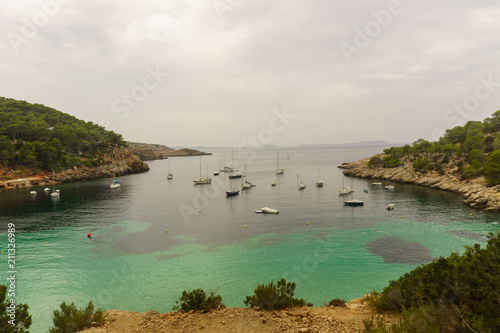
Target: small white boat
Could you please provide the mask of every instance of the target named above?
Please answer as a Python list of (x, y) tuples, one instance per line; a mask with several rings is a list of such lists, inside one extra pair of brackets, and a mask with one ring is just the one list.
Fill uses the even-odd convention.
[(348, 200), (344, 201), (344, 205), (349, 206), (363, 206), (364, 204), (364, 202), (360, 200), (354, 199), (350, 199), (352, 200)]
[(374, 182), (373, 181), (372, 186), (382, 186), (382, 183), (380, 182)]
[(300, 178), (300, 182), (298, 186), (298, 189), (301, 190), (305, 189), (306, 187), (306, 186), (302, 181), (301, 175), (299, 178)]
[(340, 190), (339, 191), (338, 189), (339, 195), (343, 195), (350, 194), (353, 192), (354, 192), (350, 187), (346, 187), (344, 184), (344, 178), (346, 177), (342, 177), (342, 187), (344, 187)]
[(194, 184), (197, 185), (207, 184), (211, 184), (211, 179), (207, 178), (201, 178), (198, 180), (193, 180)]
[(271, 181), (271, 186), (273, 186), (273, 187), (277, 185), (277, 184), (274, 180), (272, 183)]
[(168, 173), (167, 178), (168, 180), (173, 179), (173, 175), (170, 171), (170, 159), (168, 159)]
[(393, 190), (396, 188), (392, 185), (389, 184), (385, 186), (385, 190)]
[[(354, 191), (351, 192), (351, 198), (350, 200), (346, 200), (344, 201), (344, 205), (349, 206), (363, 206), (364, 204), (364, 202), (360, 200), (354, 199), (353, 198), (353, 193)], [(351, 186), (353, 186), (353, 180), (351, 177)]]
[(388, 210), (393, 210), (394, 208), (394, 204), (392, 203), (390, 204), (388, 204), (386, 208)]
[(342, 195), (349, 194), (355, 191), (353, 190), (349, 187), (343, 187), (343, 189), (339, 190), (338, 189), (339, 195)]
[(30, 195), (32, 196), (36, 196), (37, 194), (37, 192), (35, 191), (30, 191)]
[(279, 212), (279, 210), (273, 209), (268, 207), (265, 207), (261, 208), (261, 210), (263, 213), (270, 214), (278, 214)]
[(316, 181), (316, 186), (319, 187), (323, 187), (324, 183), (324, 181), (318, 181), (317, 183)]
[(239, 190), (235, 189), (231, 188), (233, 189), (231, 189), (227, 191), (226, 192), (226, 197), (228, 197), (235, 196), (239, 194)]
[(221, 173), (217, 170), (215, 170), (213, 173), (214, 176), (217, 176)]
[(55, 181), (54, 179), (56, 178), (53, 178), (52, 191), (53, 192), (49, 195), (52, 197), (59, 197), (60, 195), (60, 191), (59, 189), (55, 189)]
[(200, 154), (199, 162), (200, 178), (197, 180), (193, 180), (194, 184), (196, 185), (211, 184), (211, 180), (212, 179), (208, 178), (208, 169), (207, 172), (207, 177), (201, 177), (201, 156)]
[(252, 183), (251, 183), (247, 181), (245, 181), (245, 182), (241, 184), (242, 189), (248, 189), (252, 187), (253, 187)]
[(246, 180), (246, 163), (245, 165), (244, 172), (242, 180), (244, 180), (241, 185), (242, 189), (248, 189), (252, 187), (253, 187), (253, 185), (250, 181)]
[(115, 189), (121, 187), (121, 183), (116, 179), (112, 180), (112, 181), (110, 185), (110, 189)]
[(277, 159), (276, 174), (284, 174), (284, 169), (279, 167), (279, 149), (277, 152)]
[(51, 191), (50, 188), (46, 187), (45, 189), (44, 187), (44, 192), (49, 193)]

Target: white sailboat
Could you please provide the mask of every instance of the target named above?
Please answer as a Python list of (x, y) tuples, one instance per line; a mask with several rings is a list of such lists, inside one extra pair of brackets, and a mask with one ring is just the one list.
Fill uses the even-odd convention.
[[(322, 180), (318, 180), (316, 183), (316, 187), (323, 187), (324, 183), (324, 181)], [(318, 178), (320, 178), (320, 169), (318, 169)]]
[(253, 185), (252, 183), (246, 180), (246, 163), (245, 165), (244, 172), (242, 180), (242, 184), (241, 185), (242, 189), (248, 189), (252, 187)]
[(277, 161), (276, 170), (276, 174), (284, 174), (284, 169), (279, 167), (279, 149), (277, 152)]
[(114, 179), (114, 157), (115, 153), (113, 150), (112, 165), (112, 174), (111, 178), (110, 185), (109, 184), (110, 189), (115, 189), (121, 187), (121, 183), (116, 179)]
[(56, 191), (55, 186), (55, 177), (53, 172), (53, 178), (52, 189), (52, 193), (49, 195), (52, 197), (59, 197), (60, 195), (60, 191), (58, 188)]
[(306, 185), (302, 182), (302, 178), (300, 176), (300, 184), (298, 185), (298, 189), (301, 190), (305, 189), (306, 187)]
[(241, 178), (242, 176), (239, 172), (238, 170), (235, 170), (234, 163), (234, 150), (232, 150), (232, 163), (231, 172), (229, 176), (228, 175), (229, 179), (234, 179)]
[[(223, 151), (223, 157), (221, 159), (219, 166), (219, 171), (222, 172), (232, 172), (233, 170), (234, 169), (225, 165), (225, 148)], [(215, 175), (216, 175), (215, 171), (214, 174)], [(217, 174), (218, 176), (218, 173)]]
[(170, 157), (168, 160), (168, 173), (167, 178), (168, 180), (173, 179), (173, 175), (170, 171)]
[(232, 183), (232, 179), (234, 179), (229, 176), (229, 189), (230, 190), (226, 191), (226, 197), (230, 197), (235, 196), (239, 194), (239, 190), (233, 187)]
[(339, 194), (340, 195), (344, 195), (349, 194), (355, 191), (349, 187), (347, 187), (344, 185), (344, 181), (345, 177), (343, 175), (342, 177), (342, 187), (344, 187), (340, 190), (338, 190)]
[(212, 179), (208, 178), (208, 169), (207, 172), (207, 177), (203, 178), (201, 174), (201, 155), (199, 158), (199, 162), (200, 178), (197, 180), (193, 180), (193, 181), (195, 185), (210, 184)]
[[(344, 205), (349, 206), (363, 206), (364, 204), (364, 202), (360, 200), (354, 199), (353, 198), (353, 192), (355, 191), (352, 191), (351, 194), (351, 198), (350, 200), (346, 200), (344, 201)], [(351, 176), (351, 188), (353, 185), (353, 179)]]

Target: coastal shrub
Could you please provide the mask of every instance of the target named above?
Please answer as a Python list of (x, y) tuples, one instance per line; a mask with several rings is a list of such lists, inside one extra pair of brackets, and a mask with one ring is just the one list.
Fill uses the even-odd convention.
[(176, 311), (181, 310), (179, 311), (187, 312), (192, 310), (195, 311), (208, 311), (212, 309), (216, 309), (219, 307), (226, 307), (222, 302), (222, 297), (219, 295), (215, 295), (214, 291), (210, 293), (208, 297), (203, 289), (196, 289), (189, 292), (185, 291), (182, 292), (182, 295), (176, 302), (177, 305), (172, 308)]
[(64, 302), (60, 304), (60, 310), (53, 310), (53, 324), (54, 326), (49, 329), (49, 333), (68, 333), (77, 332), (93, 326), (101, 326), (105, 323), (106, 315), (104, 310), (100, 308), (94, 311), (94, 305), (90, 301), (85, 309), (77, 309), (73, 302), (69, 305)]
[[(0, 332), (5, 333), (25, 333), (29, 332), (28, 330), (32, 323), (32, 319), (28, 311), (29, 307), (25, 304), (13, 304), (6, 298), (8, 295), (8, 288), (4, 285), (0, 285)], [(16, 314), (14, 318), (9, 315), (12, 313)]]
[(449, 307), (443, 307), (432, 305), (427, 306), (413, 307), (407, 310), (403, 309), (398, 323), (386, 324), (385, 318), (371, 318), (363, 321), (364, 327), (364, 333), (404, 333), (408, 332), (421, 333), (430, 333), (455, 332), (454, 328), (457, 324), (456, 318)]
[(431, 162), (429, 158), (426, 157), (422, 159), (423, 158), (418, 158), (412, 162), (412, 165), (415, 171), (427, 171), (430, 167)]
[(436, 171), (437, 171), (439, 175), (444, 175), (445, 173), (445, 169), (444, 169), (442, 164), (438, 162), (434, 164), (434, 167)]
[(472, 178), (475, 174), (475, 170), (473, 166), (467, 166), (463, 168), (462, 175), (461, 179), (468, 179)]
[(394, 168), (399, 166), (404, 163), (398, 158), (389, 156), (385, 156), (383, 159), (384, 165), (384, 167), (389, 168)]
[(383, 160), (379, 157), (378, 156), (374, 156), (372, 157), (371, 157), (368, 163), (368, 167), (371, 168), (375, 168), (382, 167), (384, 164)]
[(336, 299), (333, 299), (329, 302), (325, 304), (325, 306), (342, 307), (346, 307), (346, 300), (340, 299), (338, 298), (334, 298)]
[(486, 182), (491, 185), (496, 185), (500, 184), (500, 150), (495, 150), (486, 161), (484, 170)]
[(304, 299), (298, 299), (293, 297), (296, 284), (292, 282), (288, 282), (283, 278), (275, 284), (272, 280), (269, 284), (258, 284), (255, 290), (253, 296), (246, 296), (245, 305), (252, 307), (255, 306), (265, 310), (275, 310), (298, 306), (303, 306), (308, 305)]
[[(405, 274), (395, 281), (390, 281), (388, 286), (380, 293), (374, 293), (368, 300), (368, 304), (378, 311), (396, 311), (404, 314), (407, 308), (421, 313), (420, 318), (426, 318), (426, 325), (431, 325), (434, 321), (440, 326), (442, 331), (459, 332), (500, 332), (500, 280), (497, 275), (500, 270), (500, 233), (495, 235), (490, 232), (486, 248), (481, 248), (479, 244), (467, 248), (462, 256), (455, 253), (446, 258), (441, 257), (428, 264), (422, 265), (410, 272)], [(429, 312), (437, 312), (438, 316), (435, 320), (425, 314)]]

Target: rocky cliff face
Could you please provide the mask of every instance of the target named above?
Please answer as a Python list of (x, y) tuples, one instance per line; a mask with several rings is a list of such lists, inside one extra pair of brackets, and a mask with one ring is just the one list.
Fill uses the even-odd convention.
[[(114, 147), (114, 154), (107, 154), (102, 158), (109, 163), (96, 167), (77, 167), (54, 174), (46, 172), (41, 172), (37, 173), (32, 170), (26, 170), (22, 169), (16, 170), (4, 171), (5, 174), (8, 174), (8, 178), (0, 179), (0, 189), (13, 189), (25, 187), (44, 185), (50, 185), (53, 181), (60, 182), (68, 182), (79, 181), (103, 178), (110, 178), (114, 175), (115, 177), (122, 175), (139, 173), (149, 171), (149, 166), (145, 163), (136, 155), (131, 152), (127, 149), (122, 147)], [(0, 167), (0, 171), (7, 170)]]
[(112, 163), (97, 167), (80, 167), (64, 171), (55, 175), (56, 181), (67, 182), (112, 177), (112, 175), (116, 176), (139, 173), (149, 171), (149, 166), (145, 163), (136, 155), (132, 153), (126, 148), (115, 148), (113, 156), (104, 157)]
[(408, 161), (396, 168), (368, 168), (368, 164), (369, 158), (343, 164), (339, 167), (345, 169), (344, 174), (349, 176), (379, 179), (395, 182), (401, 182), (415, 184), (456, 193), (460, 194), (465, 199), (464, 203), (474, 208), (489, 212), (500, 212), (500, 186), (488, 187), (483, 178), (478, 178), (470, 180), (460, 180), (449, 172), (447, 172), (443, 175), (433, 172), (422, 173), (414, 171), (412, 166)]

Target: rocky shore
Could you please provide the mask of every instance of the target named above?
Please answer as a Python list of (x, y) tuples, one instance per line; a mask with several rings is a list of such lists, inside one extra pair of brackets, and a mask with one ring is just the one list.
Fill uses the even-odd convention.
[(167, 146), (163, 145), (156, 144), (134, 143), (129, 143), (130, 151), (138, 156), (143, 161), (162, 159), (170, 157), (179, 156), (191, 156), (208, 155), (212, 155), (211, 153), (207, 153), (194, 149), (185, 148), (177, 149), (173, 149)]
[(365, 178), (379, 179), (394, 182), (400, 182), (420, 185), (428, 187), (460, 194), (464, 199), (464, 203), (476, 209), (488, 212), (500, 212), (500, 186), (488, 187), (485, 182), (483, 177), (467, 180), (461, 180), (453, 174), (452, 169), (447, 170), (444, 175), (440, 175), (436, 172), (421, 173), (414, 170), (411, 164), (407, 161), (398, 167), (392, 168), (368, 168), (369, 157), (361, 160), (345, 163), (338, 167), (344, 169), (344, 174), (349, 176)]
[(363, 321), (374, 317), (381, 318), (387, 323), (397, 322), (397, 318), (391, 315), (374, 315), (368, 306), (362, 303), (360, 298), (347, 303), (345, 307), (300, 307), (277, 311), (262, 311), (252, 308), (223, 308), (205, 313), (197, 312), (170, 312), (162, 314), (155, 311), (150, 311), (143, 313), (112, 310), (107, 312), (107, 323), (102, 327), (97, 327), (82, 331), (88, 333), (105, 333), (132, 332), (136, 333), (149, 332), (204, 332), (208, 333), (231, 332), (308, 332), (312, 333), (327, 332), (360, 332), (364, 326)]
[(145, 163), (136, 155), (131, 152), (126, 148), (115, 148), (113, 156), (110, 155), (102, 157), (110, 163), (96, 167), (76, 167), (54, 174), (45, 172), (36, 174), (24, 174), (17, 171), (8, 176), (9, 179), (0, 180), (0, 189), (12, 189), (35, 186), (46, 186), (50, 185), (54, 182), (71, 182), (80, 181), (103, 178), (110, 178), (113, 174), (115, 177), (123, 175), (139, 173), (149, 171), (149, 166)]

